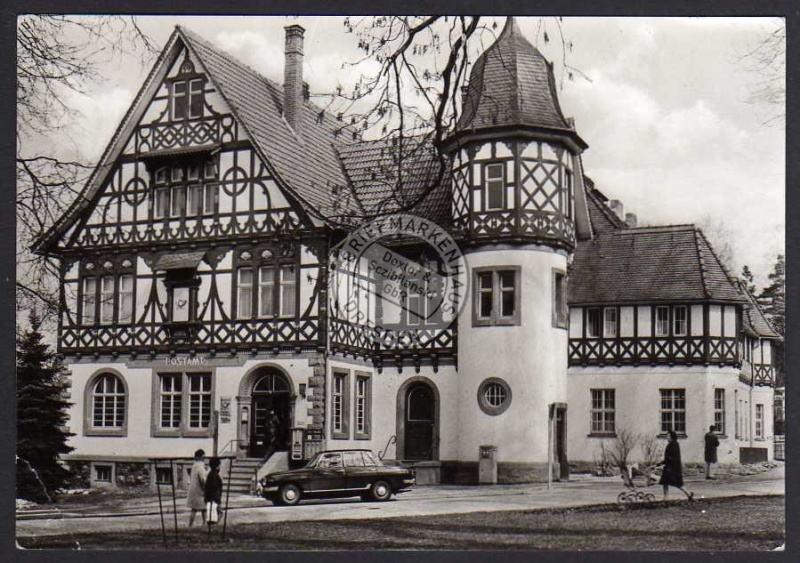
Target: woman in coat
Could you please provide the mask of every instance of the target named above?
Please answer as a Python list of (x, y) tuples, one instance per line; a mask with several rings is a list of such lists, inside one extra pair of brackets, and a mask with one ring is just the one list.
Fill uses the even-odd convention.
[(682, 465), (679, 445), (677, 435), (674, 431), (669, 430), (669, 441), (665, 449), (662, 473), (659, 483), (663, 486), (664, 500), (668, 498), (668, 489), (670, 485), (679, 489), (686, 495), (689, 500), (693, 500), (693, 493), (686, 491), (683, 487)]
[(203, 512), (203, 518), (205, 521), (204, 510), (205, 512), (204, 490), (206, 478), (206, 471), (204, 461), (204, 451), (200, 449), (194, 453), (194, 463), (191, 469), (189, 484), (187, 492), (186, 505), (191, 510), (189, 522), (189, 526), (192, 527), (197, 511)]

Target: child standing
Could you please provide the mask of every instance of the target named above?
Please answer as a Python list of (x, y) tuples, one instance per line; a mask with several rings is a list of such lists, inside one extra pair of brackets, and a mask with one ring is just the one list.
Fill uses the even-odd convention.
[(219, 473), (220, 463), (220, 459), (215, 457), (210, 460), (209, 464), (210, 470), (206, 478), (204, 499), (206, 504), (207, 524), (213, 524), (218, 522), (219, 518), (219, 507), (221, 503), (223, 484)]

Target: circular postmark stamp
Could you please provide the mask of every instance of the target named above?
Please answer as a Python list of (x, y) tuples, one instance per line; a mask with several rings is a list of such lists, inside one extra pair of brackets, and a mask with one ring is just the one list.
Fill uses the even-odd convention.
[(468, 289), (467, 265), (463, 254), (454, 239), (439, 225), (425, 218), (408, 214), (393, 214), (376, 218), (358, 227), (332, 249), (330, 266), (329, 309), (334, 328), (332, 336), (333, 343), (375, 351), (402, 348), (433, 349), (452, 343), (452, 328), (465, 301)]

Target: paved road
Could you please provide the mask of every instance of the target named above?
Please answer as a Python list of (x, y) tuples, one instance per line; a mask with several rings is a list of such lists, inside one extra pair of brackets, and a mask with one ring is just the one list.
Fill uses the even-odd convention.
[[(572, 507), (616, 502), (617, 495), (624, 490), (620, 478), (579, 477), (567, 483), (554, 483), (550, 489), (544, 485), (450, 486), (417, 487), (384, 503), (367, 503), (349, 499), (305, 502), (296, 507), (278, 507), (252, 496), (231, 497), (228, 524), (311, 520), (333, 520), (464, 513), (490, 511), (528, 510), (555, 507)], [(32, 515), (20, 515), (17, 521), (17, 536), (21, 537), (138, 529), (161, 529), (161, 519), (157, 502), (145, 501), (129, 508), (127, 514), (116, 511), (98, 514), (88, 510), (68, 512), (53, 511), (30, 519)], [(743, 477), (731, 477), (713, 481), (689, 480), (686, 485), (698, 499), (742, 495), (785, 495), (784, 466), (761, 474)], [(185, 530), (188, 517), (183, 507), (183, 499), (178, 499), (178, 531)], [(170, 500), (164, 518), (170, 531), (175, 524)], [(660, 499), (662, 494), (660, 485), (647, 488)], [(670, 499), (684, 498), (680, 491), (670, 489)]]

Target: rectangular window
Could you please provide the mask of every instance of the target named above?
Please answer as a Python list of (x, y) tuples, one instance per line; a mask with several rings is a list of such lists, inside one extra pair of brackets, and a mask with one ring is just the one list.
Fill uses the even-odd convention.
[(504, 180), (504, 165), (501, 163), (492, 164), (486, 165), (486, 211), (503, 209), (505, 207), (504, 202), (505, 183)]
[(112, 466), (108, 465), (95, 465), (95, 480), (99, 482), (112, 483)]
[(156, 218), (166, 218), (170, 209), (170, 194), (171, 192), (169, 186), (155, 189), (154, 216)]
[(661, 401), (661, 433), (665, 434), (671, 430), (675, 431), (676, 433), (685, 435), (686, 431), (686, 408), (685, 389), (660, 389)]
[(252, 268), (238, 268), (237, 279), (238, 298), (237, 309), (237, 317), (241, 319), (247, 318), (251, 318), (253, 314), (253, 305), (252, 301), (253, 293), (253, 272)]
[(688, 314), (686, 306), (676, 306), (673, 310), (673, 336), (686, 336), (688, 333)]
[(192, 163), (187, 166), (187, 179), (190, 181), (196, 181), (200, 179), (200, 165), (197, 163)]
[(88, 277), (83, 279), (82, 312), (82, 323), (87, 325), (96, 323), (96, 300), (97, 282), (95, 277)]
[(475, 272), (475, 288), (473, 311), (473, 326), (500, 325), (514, 325), (520, 323), (520, 313), (519, 268), (510, 269), (502, 268), (503, 269), (478, 271)]
[(194, 118), (201, 117), (203, 112), (203, 83), (202, 79), (192, 79), (189, 84), (189, 117)]
[(154, 181), (156, 185), (165, 185), (167, 182), (167, 167), (160, 167), (155, 173)]
[(589, 308), (587, 311), (586, 334), (586, 338), (599, 338), (601, 331), (601, 310), (598, 308)]
[(715, 432), (719, 434), (726, 434), (725, 421), (725, 389), (716, 388), (714, 391), (714, 423), (716, 428)]
[(165, 374), (160, 376), (160, 427), (166, 429), (176, 429), (180, 427), (182, 416), (182, 394), (181, 390), (182, 374)]
[(208, 214), (212, 214), (216, 212), (218, 196), (218, 184), (208, 184), (204, 186), (205, 193), (204, 194), (203, 213)]
[(755, 439), (764, 439), (764, 404), (755, 404)]
[(562, 272), (554, 270), (553, 283), (554, 283), (553, 306), (553, 326), (560, 328), (567, 328), (568, 311), (566, 283), (566, 275)]
[(365, 376), (356, 376), (355, 404), (355, 437), (366, 438), (370, 436), (370, 403), (371, 399), (370, 386), (370, 378)]
[(615, 389), (591, 389), (591, 395), (592, 404), (591, 407), (591, 434), (615, 434)]
[(189, 390), (189, 410), (188, 427), (191, 429), (206, 429), (210, 427), (211, 413), (211, 374), (196, 374), (192, 373), (188, 374)]
[(281, 280), (280, 278), (280, 315), (284, 317), (293, 317), (296, 313), (296, 275), (294, 266), (283, 266), (280, 269)]
[(478, 293), (476, 301), (478, 302), (478, 311), (477, 315), (479, 319), (491, 319), (492, 313), (493, 289), (493, 280), (494, 276), (492, 272), (482, 272), (477, 275), (477, 289)]
[(332, 405), (331, 418), (332, 437), (336, 439), (345, 439), (349, 437), (348, 433), (347, 390), (347, 384), (348, 374), (344, 373), (333, 373), (331, 404)]
[(209, 160), (205, 162), (203, 175), (205, 179), (215, 179), (217, 174), (215, 162), (213, 160)]
[(180, 217), (186, 208), (186, 188), (183, 186), (173, 186), (171, 200), (171, 217)]
[(173, 82), (172, 100), (173, 116), (174, 119), (184, 119), (186, 116), (186, 100), (187, 96), (186, 87), (186, 82), (183, 81)]
[(655, 336), (669, 336), (669, 307), (663, 306), (656, 307), (655, 326)]
[(159, 485), (167, 485), (172, 484), (172, 472), (171, 468), (167, 467), (156, 467), (156, 483)]
[(275, 274), (275, 268), (271, 267), (261, 267), (259, 270), (259, 316), (265, 317), (275, 315), (274, 298)]
[(613, 307), (606, 307), (604, 310), (604, 315), (603, 336), (606, 338), (616, 338), (617, 334), (617, 309)]
[(134, 280), (133, 275), (126, 274), (119, 277), (119, 299), (118, 322), (123, 323), (129, 323), (133, 321), (133, 307), (134, 285)]
[(103, 276), (101, 280), (100, 309), (100, 322), (106, 324), (114, 323), (114, 297), (115, 293), (114, 288), (114, 276)]
[(202, 212), (203, 204), (203, 187), (199, 183), (194, 185), (190, 185), (187, 189), (186, 212), (186, 216), (196, 216)]

